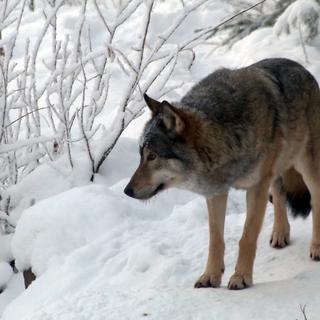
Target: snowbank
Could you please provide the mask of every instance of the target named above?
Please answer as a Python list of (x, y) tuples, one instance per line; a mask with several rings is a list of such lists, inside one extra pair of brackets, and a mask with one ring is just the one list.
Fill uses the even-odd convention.
[[(13, 251), (19, 268), (31, 268), (39, 276), (31, 286), (6, 308), (2, 320), (107, 319), (137, 319), (145, 315), (152, 319), (206, 319), (211, 318), (236, 319), (269, 319), (277, 311), (277, 319), (299, 319), (299, 304), (307, 304), (307, 312), (311, 318), (319, 312), (319, 296), (314, 294), (317, 284), (315, 280), (319, 275), (318, 264), (308, 260), (308, 249), (311, 232), (310, 219), (306, 221), (298, 220), (292, 222), (292, 245), (282, 251), (269, 248), (269, 240), (272, 224), (272, 211), (269, 207), (265, 225), (260, 240), (255, 268), (255, 286), (247, 291), (231, 292), (226, 289), (227, 282), (233, 271), (237, 255), (238, 243), (243, 226), (245, 206), (243, 192), (233, 191), (230, 196), (226, 224), (226, 270), (221, 289), (193, 289), (193, 284), (202, 272), (206, 261), (208, 236), (207, 213), (204, 199), (183, 191), (169, 190), (146, 203), (127, 198), (122, 191), (127, 182), (131, 169), (139, 163), (135, 140), (122, 139), (104, 168), (104, 175), (99, 176), (99, 183), (78, 187), (37, 203), (21, 215), (13, 242)], [(108, 173), (114, 182), (110, 187)], [(125, 149), (126, 157), (121, 157)], [(127, 162), (132, 162), (128, 169)]]
[[(95, 185), (90, 187), (76, 188), (45, 200), (25, 211), (22, 216), (16, 229), (15, 237), (12, 242), (13, 253), (16, 258), (16, 267), (21, 270), (28, 270), (31, 266), (33, 271), (36, 275), (40, 275), (52, 265), (61, 264), (66, 256), (79, 248), (84, 246), (89, 242), (95, 240), (98, 234), (111, 234), (113, 229), (119, 221), (120, 217), (129, 210), (124, 201), (120, 202), (112, 197), (106, 188), (102, 186)], [(104, 215), (104, 219), (100, 218)]]
[(10, 265), (6, 262), (0, 262), (0, 289), (1, 291), (5, 289), (7, 282), (9, 281), (13, 274), (13, 271)]
[(315, 37), (318, 33), (320, 13), (320, 6), (316, 1), (312, 0), (297, 0), (287, 7), (287, 8), (279, 18), (273, 28), (276, 35), (287, 34), (294, 32), (301, 32), (301, 36), (304, 36), (307, 40)]
[[(232, 274), (238, 250), (237, 242), (240, 236), (245, 214), (237, 214), (237, 207), (243, 207), (243, 202), (230, 201), (226, 225), (226, 270), (221, 289), (192, 289), (194, 282), (203, 270), (206, 258), (208, 237), (207, 215), (204, 200), (198, 197), (191, 200), (186, 199), (179, 205), (173, 205), (175, 197), (180, 195), (178, 191), (169, 192), (148, 204), (129, 200), (100, 184), (77, 188), (41, 202), (24, 212), (19, 223), (13, 246), (19, 267), (32, 267), (35, 273), (40, 276), (30, 287), (7, 308), (1, 320), (88, 319), (137, 319), (145, 315), (152, 319), (250, 319), (299, 319), (299, 304), (307, 304), (307, 314), (314, 320), (319, 311), (320, 295), (315, 294), (318, 289), (319, 265), (308, 258), (309, 236), (311, 232), (310, 219), (306, 221), (298, 220), (292, 222), (292, 245), (282, 251), (268, 247), (272, 224), (272, 213), (269, 207), (266, 223), (260, 239), (255, 267), (255, 286), (245, 291), (231, 292), (226, 289), (228, 278)], [(234, 200), (240, 195), (231, 194)]]

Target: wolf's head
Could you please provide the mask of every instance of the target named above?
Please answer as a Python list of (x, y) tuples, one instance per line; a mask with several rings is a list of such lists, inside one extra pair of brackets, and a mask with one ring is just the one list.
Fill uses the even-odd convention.
[(140, 141), (140, 155), (141, 157), (139, 166), (124, 191), (129, 196), (138, 199), (148, 199), (155, 195), (159, 192), (170, 187), (178, 187), (186, 182), (192, 168), (192, 157), (190, 143), (186, 138), (193, 128), (190, 125), (190, 115), (185, 111), (175, 107), (166, 101), (160, 102), (148, 97), (145, 93), (144, 97), (146, 102), (152, 113), (152, 117), (146, 125)]

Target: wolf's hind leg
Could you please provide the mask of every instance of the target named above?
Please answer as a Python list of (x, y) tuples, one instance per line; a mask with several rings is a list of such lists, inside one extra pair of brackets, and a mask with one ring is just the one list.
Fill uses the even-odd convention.
[[(309, 159), (304, 162), (302, 168), (299, 168), (302, 175), (305, 183), (309, 190), (311, 195), (312, 215), (313, 223), (312, 236), (310, 248), (310, 258), (315, 261), (320, 261), (320, 171), (319, 164)], [(312, 158), (311, 156), (308, 158)]]
[(195, 284), (195, 288), (208, 287), (220, 287), (222, 275), (224, 271), (224, 227), (225, 217), (227, 198), (227, 194), (220, 195), (207, 199), (208, 214), (209, 226), (209, 247), (208, 258), (205, 270), (198, 280)]
[(275, 181), (274, 181), (271, 187), (272, 200), (274, 208), (274, 220), (273, 229), (270, 240), (270, 246), (274, 248), (282, 248), (288, 245), (290, 241), (290, 226), (287, 215), (286, 204), (286, 195), (284, 190), (282, 190), (281, 183), (281, 178), (279, 178)]
[(228, 286), (229, 289), (237, 290), (245, 288), (252, 285), (253, 281), (252, 279), (254, 259), (255, 259), (257, 241), (263, 221), (268, 199), (268, 192), (270, 180), (266, 178), (254, 186), (247, 190), (247, 214), (242, 236), (239, 245), (239, 251), (238, 260), (236, 265), (235, 272), (230, 279)]

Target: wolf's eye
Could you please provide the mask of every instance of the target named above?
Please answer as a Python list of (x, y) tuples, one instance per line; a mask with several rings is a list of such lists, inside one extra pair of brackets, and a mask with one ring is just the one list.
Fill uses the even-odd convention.
[(151, 161), (156, 159), (157, 155), (154, 153), (149, 153), (147, 157), (147, 161)]

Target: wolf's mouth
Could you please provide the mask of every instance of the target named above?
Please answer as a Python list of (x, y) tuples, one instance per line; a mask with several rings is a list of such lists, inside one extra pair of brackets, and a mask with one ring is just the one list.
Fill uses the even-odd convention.
[(162, 184), (159, 184), (155, 190), (150, 194), (150, 198), (151, 197), (155, 195), (159, 192), (163, 190), (165, 188), (165, 184), (164, 183), (160, 183)]

